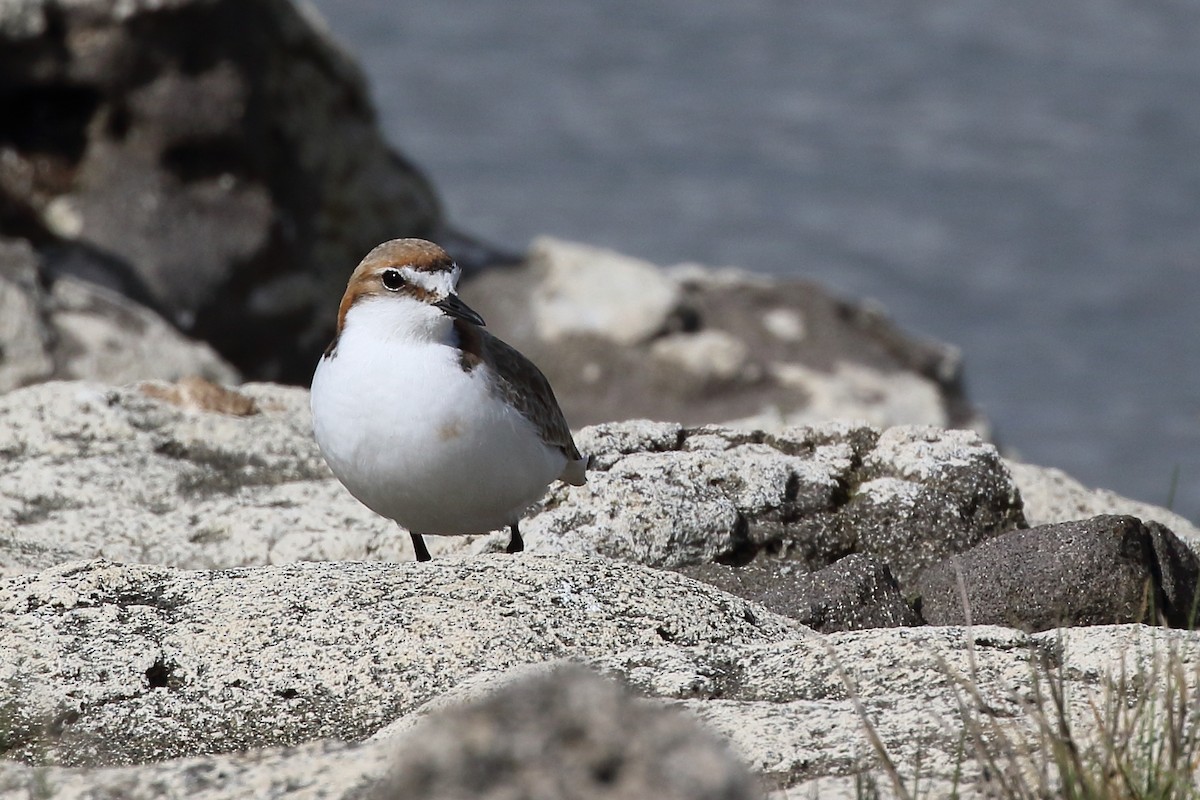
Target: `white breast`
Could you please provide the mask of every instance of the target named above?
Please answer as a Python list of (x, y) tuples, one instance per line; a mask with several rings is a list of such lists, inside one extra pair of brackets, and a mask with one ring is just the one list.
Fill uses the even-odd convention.
[(393, 519), (413, 533), (456, 534), (488, 532), (515, 522), (559, 474), (567, 460), (560, 450), (544, 445), (530, 421), (491, 393), (486, 366), (467, 372), (459, 364), (459, 351), (449, 343), (388, 341), (371, 338), (347, 325), (333, 357), (321, 359), (313, 379), (311, 399), (315, 435), (323, 455), (336, 475), (355, 497), (380, 515)]

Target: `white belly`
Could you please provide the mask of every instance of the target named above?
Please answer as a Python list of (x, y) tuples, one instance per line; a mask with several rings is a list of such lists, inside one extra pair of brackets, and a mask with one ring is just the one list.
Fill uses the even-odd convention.
[(328, 465), (351, 493), (373, 511), (394, 520), (414, 534), (461, 534), (489, 532), (515, 522), (561, 472), (567, 458), (557, 449), (545, 445), (528, 419), (490, 394), (484, 366), (465, 373), (454, 348), (426, 343), (374, 347), (359, 341), (339, 347), (335, 357), (320, 361), (313, 379), (311, 399), (315, 436)]

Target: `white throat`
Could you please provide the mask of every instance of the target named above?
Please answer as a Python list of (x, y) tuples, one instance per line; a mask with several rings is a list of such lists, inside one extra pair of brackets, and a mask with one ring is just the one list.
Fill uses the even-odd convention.
[(376, 343), (395, 342), (448, 344), (454, 341), (451, 319), (440, 309), (410, 297), (398, 296), (364, 297), (347, 311), (339, 343), (349, 340), (364, 340)]

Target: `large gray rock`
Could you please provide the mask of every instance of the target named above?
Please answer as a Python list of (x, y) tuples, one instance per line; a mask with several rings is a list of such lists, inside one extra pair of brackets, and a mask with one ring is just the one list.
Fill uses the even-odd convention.
[(1127, 516), (1111, 515), (1011, 532), (983, 543), (962, 554), (952, 556), (922, 572), (914, 586), (921, 598), (921, 614), (930, 625), (976, 624), (1002, 625), (1033, 631), (1053, 628), (1158, 620), (1179, 627), (1194, 627), (1200, 607), (1200, 561), (1166, 527)]
[(674, 420), (690, 425), (737, 422), (738, 427), (776, 432), (791, 425), (820, 423), (832, 419), (862, 420), (881, 428), (907, 423), (986, 430), (986, 423), (964, 396), (960, 354), (951, 347), (905, 334), (875, 308), (839, 299), (814, 284), (692, 265), (664, 269), (614, 252), (543, 237), (535, 241), (524, 265), (474, 274), (461, 290), (494, 331), (528, 355), (546, 372), (570, 420), (577, 426), (639, 417)]
[[(12, 573), (73, 559), (94, 557), (204, 568), (323, 559), (411, 559), (409, 544), (394, 524), (367, 511), (332, 478), (311, 437), (306, 391), (266, 385), (244, 385), (224, 407), (217, 388), (209, 405), (186, 400), (179, 388), (156, 384), (115, 389), (80, 383), (35, 385), (0, 397), (0, 566)], [(635, 421), (583, 430), (577, 441), (596, 458), (587, 487), (557, 487), (522, 527), (533, 551), (603, 555), (651, 565), (678, 566), (776, 554), (813, 570), (854, 552), (872, 553), (887, 563), (902, 583), (913, 570), (1021, 523), (1019, 499), (994, 448), (967, 432), (904, 427), (887, 431), (842, 424), (792, 429), (779, 436)], [(499, 549), (499, 540), (428, 538), (435, 552)]]
[[(1047, 680), (1061, 681), (1067, 718), (1081, 748), (1102, 738), (1114, 690), (1128, 701), (1186, 697), (1200, 689), (1200, 633), (1134, 625), (1051, 631), (1033, 636), (997, 626), (889, 628), (817, 636), (779, 617), (686, 579), (618, 563), (525, 555), (403, 565), (327, 564), (203, 573), (91, 562), (2, 583), (1, 680), (23, 688), (6, 707), (16, 744), (0, 764), (0, 792), (51, 798), (110, 796), (360, 798), (377, 786), (399, 790), (458, 786), (464, 777), (516, 787), (542, 773), (539, 753), (569, 765), (595, 766), (571, 783), (578, 790), (614, 774), (642, 787), (666, 773), (689, 778), (696, 797), (705, 786), (741, 790), (737, 770), (707, 739), (647, 706), (630, 706), (609, 687), (553, 679), (552, 659), (566, 654), (629, 685), (653, 704), (675, 705), (724, 738), (767, 788), (806, 796), (814, 781), (832, 784), (864, 770), (877, 785), (888, 785), (866, 727), (869, 723), (908, 786), (959, 784), (965, 797), (983, 796), (991, 758), (1002, 764), (1043, 751)], [(102, 758), (123, 763), (205, 750), (219, 753), (95, 771), (27, 764)], [(26, 713), (49, 698), (56, 713), (34, 747)], [(257, 742), (313, 740), (300, 748), (221, 755), (246, 745)], [(394, 720), (376, 740), (347, 746), (324, 737), (358, 741), (388, 720)], [(565, 723), (576, 732), (551, 749), (547, 737)], [(626, 772), (616, 771), (603, 753), (622, 752)], [(110, 719), (102, 736), (79, 731)]]
[(46, 279), (75, 273), (152, 307), (185, 332), (208, 342), (249, 374), (303, 381), (330, 333), (341, 290), (352, 266), (376, 243), (400, 235), (438, 235), (441, 215), (433, 191), (419, 173), (391, 150), (380, 134), (362, 76), (353, 60), (331, 42), (309, 8), (284, 0), (79, 0), (32, 0), (0, 4), (0, 97), (6, 98), (0, 128), (0, 223), (3, 233), (35, 241), (46, 260)]
[(630, 422), (595, 426), (580, 432), (576, 442), (594, 458), (586, 487), (553, 487), (540, 512), (523, 524), (527, 544), (542, 551), (592, 553), (670, 568), (711, 562), (740, 563), (760, 555), (790, 559), (814, 570), (851, 553), (867, 553), (885, 561), (902, 585), (922, 568), (997, 534), (1024, 525), (1019, 496), (997, 451), (972, 432), (901, 426), (881, 432), (870, 427), (836, 423), (788, 429), (776, 435), (714, 427), (689, 428), (673, 423)]
[(591, 657), (669, 642), (681, 647), (784, 639), (806, 633), (802, 625), (680, 576), (602, 560), (525, 555), (388, 564), (322, 562), (215, 572), (188, 572), (99, 561), (76, 562), (0, 583), (0, 685), (15, 687), (6, 706), (5, 754), (27, 761), (71, 765), (119, 764), (303, 742), (321, 738), (360, 739), (475, 673), (568, 656)]

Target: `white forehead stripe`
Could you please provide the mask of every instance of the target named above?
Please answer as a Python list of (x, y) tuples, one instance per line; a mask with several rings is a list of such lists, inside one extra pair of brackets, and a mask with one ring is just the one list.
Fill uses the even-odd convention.
[(455, 289), (462, 270), (455, 264), (452, 270), (435, 272), (417, 271), (410, 267), (401, 267), (400, 271), (405, 281), (420, 287), (425, 290), (440, 296), (452, 294)]

